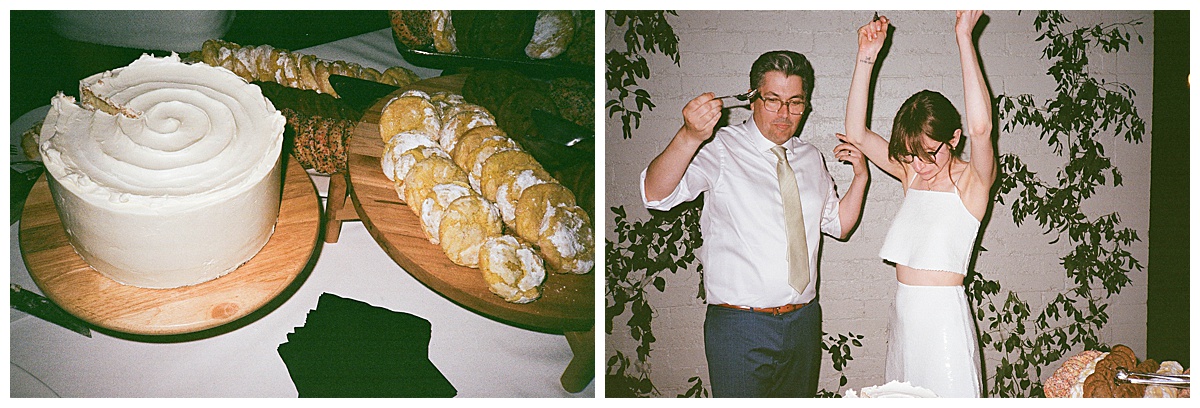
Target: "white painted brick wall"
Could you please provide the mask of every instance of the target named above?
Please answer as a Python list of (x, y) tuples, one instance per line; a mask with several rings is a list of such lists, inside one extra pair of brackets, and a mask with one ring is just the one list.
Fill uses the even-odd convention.
[[(806, 54), (814, 66), (817, 77), (812, 102), (814, 110), (800, 136), (826, 152), (827, 166), (842, 192), (853, 177), (849, 167), (828, 158), (837, 142), (833, 133), (842, 131), (845, 102), (856, 44), (855, 29), (871, 17), (871, 12), (801, 11), (781, 12), (683, 11), (669, 20), (680, 39), (680, 67), (661, 55), (650, 56), (651, 80), (639, 84), (650, 92), (658, 108), (647, 113), (631, 139), (621, 138), (619, 118), (606, 120), (606, 207), (623, 206), (632, 219), (645, 220), (649, 215), (639, 202), (638, 173), (660, 152), (681, 124), (680, 110), (687, 101), (705, 90), (727, 95), (747, 89), (750, 64), (763, 52), (785, 48)], [(851, 389), (882, 383), (888, 317), (895, 289), (894, 270), (876, 256), (902, 196), (899, 183), (872, 166), (872, 179), (862, 221), (848, 243), (824, 238), (821, 291), (825, 331), (832, 334), (851, 332), (864, 335), (864, 346), (853, 350), (854, 359), (845, 370)], [(871, 120), (873, 130), (889, 135), (893, 115), (902, 101), (915, 92), (926, 88), (942, 92), (963, 112), (960, 69), (952, 31), (953, 11), (885, 11), (896, 27), (891, 51), (880, 67)], [(1008, 206), (997, 204), (981, 244), (989, 250), (979, 255), (976, 268), (990, 279), (998, 279), (1005, 290), (1014, 290), (1037, 311), (1070, 283), (1057, 260), (1070, 250), (1064, 242), (1049, 244), (1057, 237), (1043, 234), (1034, 220), (1015, 226)], [(655, 343), (650, 363), (653, 381), (665, 397), (685, 392), (688, 378), (699, 374), (708, 383), (702, 336), (704, 304), (695, 297), (699, 277), (692, 271), (667, 274), (667, 292), (653, 294)], [(979, 40), (981, 57), (993, 94), (1033, 93), (1039, 101), (1053, 95), (1055, 83), (1044, 71), (1051, 63), (1040, 59), (1043, 43), (1036, 43), (1032, 12), (988, 12), (991, 19)], [(1135, 229), (1142, 240), (1129, 249), (1146, 267), (1148, 256), (1150, 132), (1138, 146), (1107, 138), (1106, 150), (1126, 178), (1123, 187), (1102, 189), (1084, 208), (1092, 215), (1118, 211), (1125, 226)], [(1115, 57), (1091, 53), (1090, 73), (1106, 80), (1125, 82), (1137, 91), (1135, 102), (1144, 120), (1151, 118), (1153, 19), (1149, 11), (1066, 11), (1070, 26), (1141, 19), (1145, 23), (1137, 29), (1146, 41)], [(1142, 358), (1146, 349), (1146, 279), (1144, 271), (1132, 273), (1133, 284), (1110, 302), (1111, 321), (1102, 334), (1104, 342), (1127, 344)], [(1016, 153), (1034, 170), (1051, 177), (1062, 162), (1030, 129), (1000, 133), (999, 153)], [(632, 352), (634, 344), (619, 321), (605, 346)], [(828, 361), (822, 371), (821, 388), (836, 389), (836, 374)], [(750, 115), (747, 109), (732, 109), (729, 123), (740, 123)], [(606, 212), (606, 238), (612, 241), (612, 213)], [(985, 348), (989, 370), (999, 357)], [(622, 41), (609, 27), (608, 44)]]

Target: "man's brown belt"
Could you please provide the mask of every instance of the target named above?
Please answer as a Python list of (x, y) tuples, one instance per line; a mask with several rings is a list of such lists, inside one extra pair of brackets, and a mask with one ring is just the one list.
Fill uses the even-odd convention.
[(734, 309), (770, 314), (776, 316), (788, 313), (802, 308), (808, 304), (806, 303), (799, 303), (797, 304), (792, 304), (776, 307), (764, 308), (743, 306), (728, 304), (713, 304), (716, 306)]

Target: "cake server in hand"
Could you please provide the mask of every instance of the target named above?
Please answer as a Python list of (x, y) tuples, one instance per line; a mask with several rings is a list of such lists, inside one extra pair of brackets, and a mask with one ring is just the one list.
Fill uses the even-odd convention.
[(91, 332), (87, 323), (63, 310), (49, 299), (36, 293), (27, 290), (15, 284), (10, 284), (10, 301), (12, 308), (19, 310), (83, 335), (90, 338)]

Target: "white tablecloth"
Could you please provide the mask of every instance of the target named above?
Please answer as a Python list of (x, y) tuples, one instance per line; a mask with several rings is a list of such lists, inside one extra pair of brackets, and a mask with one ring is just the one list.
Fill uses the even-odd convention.
[[(204, 339), (178, 343), (155, 343), (126, 340), (94, 332), (91, 339), (10, 308), (10, 396), (115, 397), (295, 397), (298, 393), (276, 348), (295, 327), (304, 325), (306, 313), (315, 308), (319, 296), (325, 292), (421, 317), (432, 322), (432, 335), (429, 358), (464, 397), (594, 397), (594, 382), (578, 393), (567, 393), (558, 380), (573, 355), (564, 336), (530, 331), (503, 324), (466, 310), (428, 289), (392, 261), (359, 222), (346, 222), (337, 243), (322, 246), (315, 268), (297, 292), (271, 313), (237, 330)], [(385, 29), (301, 50), (325, 59), (345, 60), (378, 69), (399, 65), (408, 66), (424, 78), (439, 75), (438, 71), (407, 65), (395, 50), (389, 30)], [(10, 280), (28, 290), (38, 291), (22, 262), (18, 240), (19, 222), (10, 226)], [(316, 176), (321, 196), (325, 196), (326, 179)]]

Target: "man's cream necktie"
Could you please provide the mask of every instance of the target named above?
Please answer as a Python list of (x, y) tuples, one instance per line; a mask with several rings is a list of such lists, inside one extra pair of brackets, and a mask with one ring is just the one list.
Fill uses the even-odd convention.
[(788, 241), (789, 277), (789, 284), (798, 292), (803, 292), (809, 282), (809, 265), (808, 246), (806, 242), (805, 228), (798, 186), (796, 181), (795, 174), (786, 158), (786, 149), (782, 146), (777, 146), (771, 149), (778, 159), (776, 168), (785, 216), (785, 225)]

